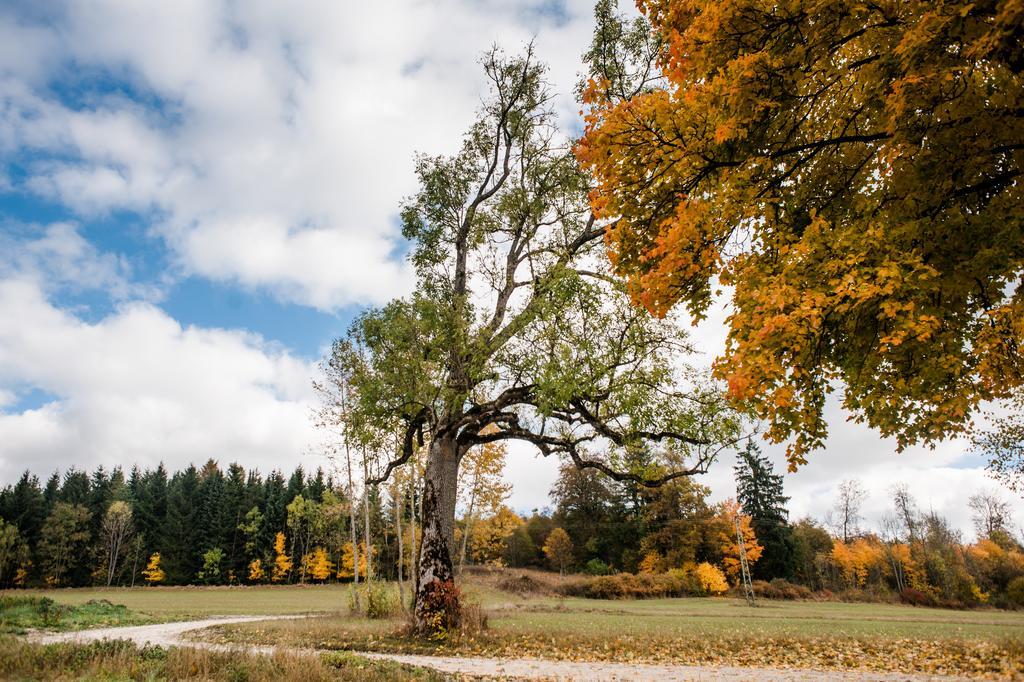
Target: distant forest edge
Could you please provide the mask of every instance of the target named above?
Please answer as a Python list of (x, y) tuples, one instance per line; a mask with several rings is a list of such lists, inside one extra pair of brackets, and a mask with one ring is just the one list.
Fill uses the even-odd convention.
[[(454, 555), (456, 563), (549, 568), (595, 576), (575, 582), (574, 593), (597, 598), (719, 594), (736, 585), (739, 576), (737, 519), (759, 594), (776, 597), (899, 600), (920, 605), (1024, 607), (1024, 548), (1011, 530), (1008, 505), (993, 493), (977, 494), (970, 501), (979, 538), (970, 545), (940, 515), (920, 511), (904, 486), (892, 488), (892, 511), (877, 531), (861, 529), (860, 505), (865, 493), (855, 480), (839, 485), (834, 509), (824, 523), (808, 518), (790, 524), (781, 478), (753, 445), (742, 453), (736, 468), (737, 500), (709, 504), (709, 489), (685, 477), (658, 488), (615, 482), (595, 472), (564, 466), (551, 492), (553, 507), (522, 518), (504, 504), (510, 490), (500, 477), (506, 452), (501, 448), (479, 448), (466, 465)], [(391, 579), (413, 575), (420, 518), (417, 513), (422, 471), (392, 481), (386, 486), (348, 487), (319, 469), (311, 475), (298, 466), (287, 478), (277, 470), (265, 477), (234, 462), (225, 471), (213, 460), (169, 474), (165, 468), (85, 472), (75, 469), (53, 474), (44, 485), (29, 472), (0, 492), (0, 587), (172, 584), (315, 583), (352, 580), (355, 574)]]

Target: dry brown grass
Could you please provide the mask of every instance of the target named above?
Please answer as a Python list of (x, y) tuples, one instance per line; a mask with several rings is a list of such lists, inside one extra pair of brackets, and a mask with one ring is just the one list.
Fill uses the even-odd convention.
[(523, 597), (554, 596), (564, 593), (565, 589), (579, 580), (577, 576), (561, 576), (555, 573), (525, 568), (505, 568), (482, 566), (465, 567), (461, 580), (468, 586), (470, 592), (481, 589), (498, 591)]
[(138, 647), (126, 641), (103, 641), (84, 645), (70, 644), (36, 645), (7, 638), (0, 640), (0, 679), (37, 680), (127, 679), (134, 680), (189, 680), (269, 682), (305, 682), (352, 681), (381, 682), (399, 679), (442, 680), (443, 676), (434, 672), (387, 662), (374, 662), (342, 652), (320, 655), (278, 652), (271, 655), (248, 654), (240, 652), (218, 652), (189, 648)]

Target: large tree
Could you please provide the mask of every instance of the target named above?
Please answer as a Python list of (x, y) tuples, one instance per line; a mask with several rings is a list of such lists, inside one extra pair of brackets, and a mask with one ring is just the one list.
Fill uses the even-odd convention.
[(90, 519), (88, 508), (83, 505), (64, 502), (57, 502), (42, 528), (39, 544), (39, 552), (47, 584), (57, 586), (62, 584), (66, 575), (83, 562), (90, 535), (89, 529)]
[[(419, 157), (416, 167), (421, 189), (407, 201), (400, 216), (417, 278), (415, 293), (359, 316), (345, 342), (336, 344), (333, 358), (353, 391), (352, 419), (386, 432), (397, 428), (401, 434), (401, 453), (386, 466), (380, 481), (411, 458), (418, 444), (428, 444), (422, 502), (423, 522), (415, 614), (421, 630), (438, 622), (438, 605), (451, 595), (453, 532), (460, 461), (473, 446), (512, 439), (533, 443), (544, 455), (562, 455), (579, 467), (596, 469), (614, 478), (652, 485), (704, 471), (717, 452), (734, 440), (737, 426), (718, 389), (681, 363), (690, 346), (677, 326), (634, 308), (620, 285), (611, 277), (601, 244), (606, 228), (590, 214), (586, 202), (588, 180), (578, 168), (567, 139), (555, 128), (552, 98), (531, 48), (520, 58), (507, 58), (495, 49), (483, 59), (491, 91), (455, 156)], [(649, 462), (643, 467), (622, 466), (627, 461)]]
[(768, 423), (768, 437), (788, 442), (791, 467), (825, 442), (825, 397), (841, 381), (845, 407), (903, 447), (962, 433), (979, 401), (1005, 397), (1024, 380), (1024, 286), (1024, 195), (1020, 178), (1024, 161), (1024, 5), (1013, 0), (794, 0), (782, 3), (753, 0), (640, 0), (648, 24), (624, 21), (607, 0), (598, 5), (599, 31), (588, 60), (594, 74), (584, 95), (590, 106), (578, 156), (598, 182), (591, 201), (598, 217), (614, 221), (607, 237), (618, 271), (628, 276), (635, 299), (658, 314), (682, 303), (697, 319), (706, 313), (720, 283), (733, 287), (727, 348), (716, 365), (734, 397), (748, 401)]
[(734, 469), (737, 486), (737, 498), (745, 514), (751, 518), (751, 523), (758, 540), (764, 549), (761, 558), (754, 567), (752, 572), (755, 578), (769, 580), (776, 578), (793, 579), (795, 568), (795, 556), (793, 534), (788, 524), (788, 511), (786, 507), (789, 497), (785, 496), (782, 475), (775, 473), (771, 462), (751, 440), (745, 449), (740, 452)]

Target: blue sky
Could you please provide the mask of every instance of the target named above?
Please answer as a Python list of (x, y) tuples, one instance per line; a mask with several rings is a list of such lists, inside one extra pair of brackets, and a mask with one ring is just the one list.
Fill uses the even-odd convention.
[[(390, 3), (386, 6), (306, 0), (295, 3), (186, 0), (177, 3), (96, 1), (0, 5), (0, 360), (0, 477), (8, 481), (27, 466), (40, 470), (130, 462), (181, 464), (210, 457), (260, 468), (323, 463), (308, 414), (316, 402), (310, 387), (322, 353), (361, 310), (409, 292), (412, 280), (397, 220), (401, 200), (415, 190), (413, 155), (455, 150), (483, 91), (478, 55), (498, 42), (515, 51), (534, 38), (550, 60), (552, 81), (561, 92), (571, 92), (590, 29), (590, 4), (553, 1)], [(567, 130), (578, 129), (575, 103), (567, 96), (560, 104)]]
[[(453, 152), (479, 103), (484, 83), (477, 57), (494, 43), (515, 51), (532, 38), (548, 66), (564, 131), (579, 131), (578, 105), (570, 97), (592, 29), (592, 2), (581, 0), (432, 0), (428, 2), (353, 3), (318, 0), (232, 2), (228, 0), (94, 1), (0, 3), (0, 481), (10, 481), (28, 466), (44, 475), (57, 468), (165, 461), (171, 468), (212, 457), (262, 469), (323, 464), (320, 436), (309, 425), (317, 360), (358, 311), (407, 293), (413, 283), (396, 219), (401, 201), (415, 190), (413, 155)], [(872, 515), (882, 514), (888, 485), (905, 479), (918, 486), (922, 503), (943, 509), (965, 528), (964, 496), (988, 484), (978, 462), (957, 442), (893, 456), (893, 444), (852, 423), (833, 404), (834, 434), (828, 449), (789, 481), (796, 513), (824, 514), (838, 479), (858, 475), (872, 491)], [(519, 510), (544, 506), (556, 465), (517, 445), (506, 473), (515, 485), (512, 502)], [(694, 331), (699, 343), (710, 350), (722, 344), (724, 311)], [(732, 494), (731, 463), (725, 460), (707, 479), (719, 498)]]

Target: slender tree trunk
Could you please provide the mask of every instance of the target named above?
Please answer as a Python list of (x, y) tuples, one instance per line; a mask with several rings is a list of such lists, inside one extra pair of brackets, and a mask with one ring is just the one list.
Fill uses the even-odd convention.
[(362, 452), (363, 457), (364, 491), (364, 530), (365, 552), (367, 564), (365, 575), (367, 586), (370, 583), (372, 574), (372, 564), (373, 554), (371, 541), (369, 507), (369, 486), (366, 482), (368, 481), (368, 470), (367, 455), (364, 448)]
[[(453, 543), (457, 480), (459, 458), (457, 444), (451, 438), (436, 438), (431, 440), (425, 473), (422, 497), (422, 533), (415, 612), (416, 628), (422, 632), (427, 632), (436, 628), (435, 620), (439, 611), (438, 595), (453, 587), (454, 580), (451, 550)], [(451, 618), (452, 614), (445, 613), (445, 619)]]
[(417, 527), (418, 519), (422, 519), (422, 513), (418, 514), (416, 485), (418, 477), (414, 468), (410, 480), (410, 514), (411, 518), (410, 531), (410, 574), (413, 582), (412, 589), (415, 596), (418, 584), (418, 568), (419, 564)]
[(137, 539), (136, 541), (132, 573), (131, 586), (133, 589), (135, 581), (137, 572), (137, 568), (140, 546), (141, 542)]
[(477, 481), (474, 479), (473, 487), (470, 498), (470, 502), (466, 513), (461, 544), (460, 555), (458, 567), (458, 572), (461, 577), (467, 554), (467, 546), (474, 518), (474, 511), (476, 495), (476, 489)]
[(394, 487), (394, 502), (398, 561), (397, 562), (397, 577), (401, 609), (405, 612), (406, 608), (405, 585), (404, 587), (403, 570), (404, 555), (403, 546), (403, 532), (401, 520), (401, 508), (404, 503), (404, 499), (399, 500), (401, 486), (396, 479)]
[(353, 481), (350, 452), (346, 437), (345, 449), (348, 483), (349, 509), (351, 541), (352, 545), (353, 570), (354, 599), (357, 612), (361, 612), (361, 603), (358, 589), (359, 579), (359, 558), (357, 528)]

